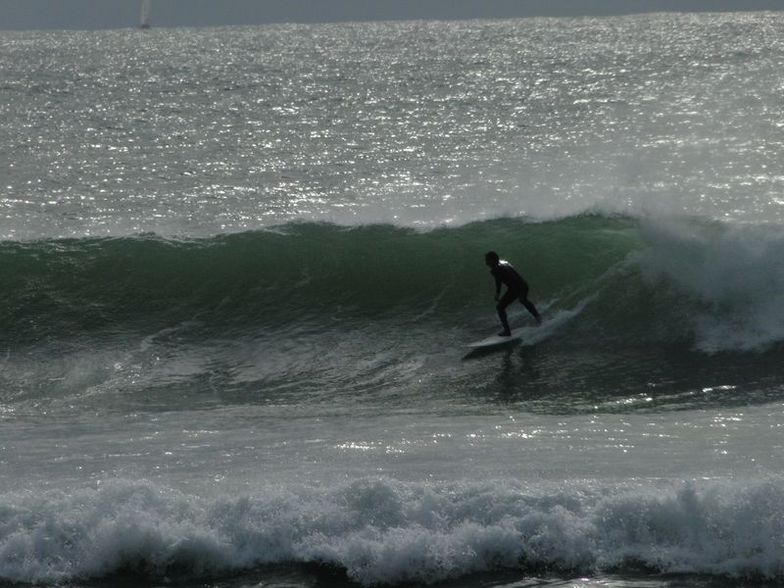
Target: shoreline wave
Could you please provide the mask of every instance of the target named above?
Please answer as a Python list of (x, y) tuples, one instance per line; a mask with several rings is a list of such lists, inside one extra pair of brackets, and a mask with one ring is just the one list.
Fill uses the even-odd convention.
[(323, 565), (343, 570), (351, 580), (365, 586), (414, 582), (434, 583), (477, 573), (508, 569), (583, 574), (638, 572), (697, 574), (719, 577), (779, 579), (784, 577), (784, 560), (778, 547), (784, 539), (784, 486), (780, 480), (640, 483), (606, 487), (585, 482), (556, 487), (537, 487), (515, 480), (443, 484), (405, 483), (387, 479), (368, 478), (332, 487), (271, 487), (243, 496), (203, 498), (142, 481), (115, 480), (75, 492), (23, 493), (3, 496), (0, 523), (0, 576), (4, 581), (34, 584), (94, 579), (127, 572), (154, 579), (219, 577), (268, 565)]

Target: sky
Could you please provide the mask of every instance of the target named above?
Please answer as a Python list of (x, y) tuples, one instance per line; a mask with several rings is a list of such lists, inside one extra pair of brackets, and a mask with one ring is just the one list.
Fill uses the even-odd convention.
[[(625, 14), (645, 12), (676, 11), (680, 12), (784, 10), (784, 0), (153, 0), (152, 25), (157, 26), (211, 26), (260, 24), (274, 22), (296, 22), (300, 23), (380, 20), (425, 19), (503, 18), (535, 16), (571, 16)], [(0, 0), (0, 30), (55, 29), (95, 29), (131, 27), (138, 24), (141, 0)]]

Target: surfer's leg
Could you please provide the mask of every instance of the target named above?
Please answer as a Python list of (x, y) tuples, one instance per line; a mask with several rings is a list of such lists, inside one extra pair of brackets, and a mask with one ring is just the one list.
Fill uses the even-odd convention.
[(507, 291), (498, 302), (496, 307), (498, 315), (503, 327), (503, 332), (499, 334), (502, 336), (507, 336), (511, 335), (511, 330), (509, 325), (506, 311), (506, 307), (513, 302), (519, 293)]
[(527, 297), (528, 292), (528, 288), (525, 288), (520, 295), (519, 300), (533, 317), (536, 320), (537, 324), (541, 324), (542, 320), (540, 314), (534, 305)]
[(532, 302), (527, 299), (520, 300), (525, 307), (534, 318), (538, 324), (542, 324), (542, 320), (541, 316), (535, 307)]

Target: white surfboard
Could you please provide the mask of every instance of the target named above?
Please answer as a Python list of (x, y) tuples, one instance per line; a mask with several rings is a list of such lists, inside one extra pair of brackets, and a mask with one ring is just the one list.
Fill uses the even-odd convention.
[(524, 327), (512, 330), (511, 336), (494, 335), (478, 341), (467, 344), (469, 348), (478, 349), (496, 347), (506, 345), (510, 345), (514, 343), (519, 343), (526, 330)]
[(574, 309), (568, 310), (561, 310), (552, 317), (546, 320), (540, 325), (536, 325), (520, 327), (512, 330), (511, 336), (505, 337), (499, 335), (495, 335), (468, 344), (468, 347), (475, 350), (482, 349), (488, 349), (522, 342), (526, 346), (534, 345), (548, 339), (557, 329), (580, 313), (583, 309), (587, 301), (584, 301)]

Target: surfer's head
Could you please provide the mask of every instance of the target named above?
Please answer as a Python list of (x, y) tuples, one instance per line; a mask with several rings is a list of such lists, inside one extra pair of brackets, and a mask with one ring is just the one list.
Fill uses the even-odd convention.
[(490, 251), (485, 254), (485, 261), (486, 265), (490, 267), (494, 267), (498, 264), (500, 259), (498, 254), (494, 251)]

